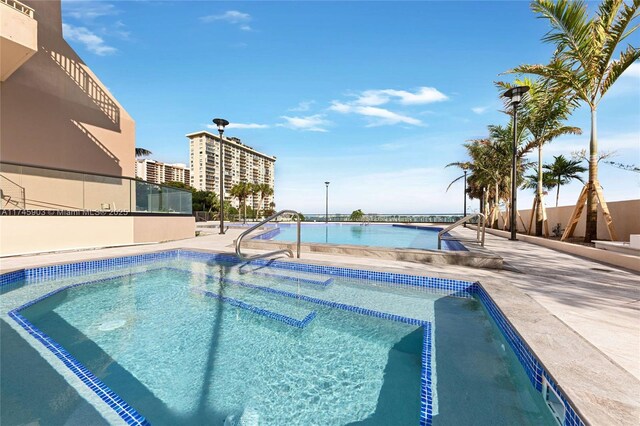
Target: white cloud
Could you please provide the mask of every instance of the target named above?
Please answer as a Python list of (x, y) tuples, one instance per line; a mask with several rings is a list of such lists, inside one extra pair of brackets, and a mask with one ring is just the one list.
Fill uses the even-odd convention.
[(386, 143), (379, 145), (380, 149), (384, 151), (396, 151), (407, 146), (407, 144), (396, 142), (392, 142), (390, 143)]
[(62, 3), (62, 10), (66, 18), (69, 17), (85, 22), (90, 21), (105, 16), (110, 16), (119, 14), (120, 12), (114, 5), (103, 1), (64, 0)]
[(633, 62), (622, 75), (621, 77), (623, 77), (640, 78), (640, 63), (638, 62)]
[[(225, 128), (230, 129), (262, 129), (269, 128), (270, 126), (266, 124), (248, 123), (231, 123)], [(217, 129), (217, 126), (210, 124), (206, 126), (212, 129)]]
[(77, 27), (69, 24), (63, 23), (63, 32), (66, 39), (80, 43), (84, 45), (86, 49), (95, 54), (101, 56), (109, 55), (117, 52), (117, 48), (107, 45), (103, 39), (85, 27)]
[(324, 115), (320, 114), (308, 116), (302, 117), (297, 117), (281, 116), (286, 122), (277, 126), (285, 127), (298, 130), (308, 131), (323, 132), (327, 132), (326, 127), (331, 124), (328, 120), (324, 119)]
[(301, 101), (296, 107), (288, 109), (290, 110), (288, 111), (299, 112), (304, 112), (310, 110), (311, 106), (316, 102), (312, 100), (310, 101)]
[(486, 112), (489, 108), (488, 106), (480, 106), (478, 107), (473, 107), (472, 110), (475, 114), (479, 114), (480, 115)]
[(386, 109), (372, 106), (364, 106), (341, 103), (336, 101), (335, 100), (329, 110), (345, 114), (352, 113), (375, 119), (378, 120), (373, 120), (366, 126), (371, 127), (383, 125), (390, 125), (402, 123), (418, 126), (424, 125), (421, 121), (415, 118), (400, 114), (394, 112)]
[(237, 25), (240, 30), (247, 31), (251, 31), (252, 29), (248, 23), (253, 19), (249, 14), (235, 10), (229, 10), (222, 14), (216, 15), (209, 15), (201, 17), (200, 19), (202, 22), (209, 23), (215, 21), (223, 21), (233, 25)]
[(389, 102), (393, 99), (404, 105), (416, 105), (444, 101), (448, 99), (448, 97), (436, 89), (429, 87), (421, 87), (414, 93), (408, 91), (391, 89), (377, 90), (366, 90), (360, 94), (354, 103), (359, 105), (368, 106), (376, 106), (385, 104)]

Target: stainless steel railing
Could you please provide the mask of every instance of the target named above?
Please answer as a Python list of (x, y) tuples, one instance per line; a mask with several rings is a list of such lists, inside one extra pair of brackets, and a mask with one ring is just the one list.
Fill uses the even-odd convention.
[[(469, 215), (457, 221), (451, 225), (441, 230), (438, 234), (438, 249), (441, 250), (441, 241), (444, 240), (469, 241), (477, 243), (484, 247), (485, 238), (485, 234), (486, 216), (481, 213), (474, 213), (476, 214)], [(449, 231), (476, 218), (480, 218), (479, 224), (478, 222), (476, 239), (474, 240), (442, 236)]]
[(241, 251), (241, 244), (244, 237), (265, 224), (284, 214), (292, 214), (296, 216), (297, 222), (297, 258), (300, 258), (300, 252), (301, 238), (300, 240), (301, 230), (300, 213), (293, 210), (282, 210), (267, 218), (243, 232), (240, 235), (235, 242), (235, 251), (237, 256), (243, 261), (264, 258), (279, 254), (286, 253), (290, 257), (294, 257), (293, 251), (290, 249), (282, 249), (252, 256), (245, 256)]

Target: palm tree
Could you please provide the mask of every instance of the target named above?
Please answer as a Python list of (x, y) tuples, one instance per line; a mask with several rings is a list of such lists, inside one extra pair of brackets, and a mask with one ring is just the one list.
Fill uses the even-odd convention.
[[(467, 192), (471, 198), (480, 198), (483, 213), (496, 211), (501, 200), (506, 201), (510, 198), (510, 188), (512, 137), (511, 125), (505, 127), (501, 126), (488, 125), (489, 137), (469, 141), (464, 144), (471, 161), (450, 163), (446, 167), (455, 166), (471, 172), (468, 178), (468, 188)], [(517, 181), (521, 182), (524, 171), (531, 163), (525, 160), (525, 156), (534, 146), (532, 142), (524, 141), (525, 132), (521, 132), (518, 136), (519, 146), (516, 153), (517, 165)], [(497, 227), (497, 214), (491, 218), (491, 226)], [(465, 175), (455, 179), (449, 186), (458, 180)]]
[(536, 193), (533, 212), (536, 216), (536, 235), (541, 237), (544, 219), (544, 204), (543, 199), (545, 186), (542, 168), (542, 155), (543, 145), (562, 135), (569, 134), (582, 134), (581, 129), (577, 127), (567, 126), (563, 124), (577, 105), (576, 98), (566, 89), (556, 87), (548, 80), (532, 80), (528, 78), (514, 80), (513, 84), (501, 82), (495, 84), (502, 89), (508, 89), (518, 86), (527, 86), (531, 88), (526, 95), (526, 101), (521, 104), (521, 126), (528, 130), (531, 140), (538, 149), (537, 176)]
[(151, 151), (144, 148), (136, 147), (135, 150), (135, 154), (136, 158), (141, 157), (143, 157), (151, 155), (152, 153)]
[[(577, 210), (582, 206), (585, 193), (587, 197), (587, 212), (585, 236), (585, 243), (597, 238), (597, 198), (601, 198), (598, 194), (601, 190), (598, 178), (598, 168), (597, 123), (596, 114), (599, 103), (604, 95), (629, 66), (640, 58), (640, 50), (630, 45), (619, 53), (618, 59), (612, 59), (618, 50), (621, 42), (639, 27), (630, 27), (631, 22), (637, 18), (637, 11), (640, 6), (640, 0), (632, 0), (629, 4), (622, 0), (604, 0), (598, 8), (594, 17), (590, 19), (585, 1), (563, 0), (537, 0), (532, 3), (532, 10), (548, 20), (552, 28), (544, 37), (542, 41), (556, 44), (556, 49), (550, 65), (521, 65), (508, 72), (539, 75), (561, 88), (569, 89), (578, 98), (589, 106), (591, 113), (591, 125), (589, 171), (589, 179), (578, 201)], [(607, 210), (605, 200), (599, 199), (603, 209)], [(569, 227), (566, 236), (572, 233), (574, 227)], [(613, 240), (614, 234), (613, 229), (608, 227)]]
[(556, 202), (556, 208), (558, 205), (560, 186), (570, 183), (574, 179), (578, 180), (584, 184), (584, 180), (578, 175), (588, 170), (579, 164), (582, 162), (578, 160), (569, 160), (562, 155), (554, 156), (554, 162), (550, 164), (546, 164), (543, 166), (553, 180), (553, 186), (557, 187)]
[[(539, 184), (539, 179), (538, 174), (530, 174), (525, 176), (524, 177), (524, 181), (522, 185), (522, 189), (533, 189), (536, 194), (538, 192)], [(543, 191), (544, 195), (546, 195), (548, 190), (552, 189), (556, 186), (556, 182), (553, 176), (548, 172), (543, 172), (543, 177), (542, 181)]]
[(268, 184), (264, 183), (260, 184), (256, 184), (255, 186), (257, 195), (258, 194), (260, 194), (260, 198), (257, 210), (257, 217), (259, 217), (259, 214), (265, 198), (269, 196), (273, 195), (274, 191), (272, 187)]
[(245, 182), (239, 182), (232, 187), (230, 191), (230, 195), (238, 199), (243, 209), (243, 223), (247, 224), (246, 223), (246, 201), (249, 196), (252, 195), (253, 191), (252, 184)]

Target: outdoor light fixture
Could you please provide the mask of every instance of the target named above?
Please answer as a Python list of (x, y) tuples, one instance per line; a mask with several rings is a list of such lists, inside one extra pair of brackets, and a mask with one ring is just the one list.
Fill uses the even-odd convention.
[(325, 223), (328, 223), (328, 187), (330, 183), (331, 182), (325, 181), (327, 182), (324, 182), (326, 186), (326, 204), (325, 219)]
[(529, 86), (517, 86), (506, 91), (502, 96), (510, 99), (510, 102), (513, 108), (513, 132), (512, 155), (511, 180), (511, 194), (510, 235), (510, 240), (516, 241), (517, 221), (516, 223), (517, 211), (517, 174), (516, 165), (517, 143), (517, 109), (518, 105), (521, 101), (523, 95), (529, 90)]
[[(463, 191), (464, 195), (463, 210), (463, 218), (466, 217), (467, 209), (467, 192), (466, 194), (467, 188), (467, 169), (464, 169), (464, 186)], [(466, 227), (466, 222), (464, 222), (463, 227)]]
[(224, 183), (223, 160), (223, 135), (225, 126), (229, 125), (229, 121), (221, 118), (216, 118), (212, 121), (217, 126), (220, 138), (219, 145), (219, 160), (220, 174), (219, 172), (220, 179), (219, 184), (220, 192), (219, 196), (220, 202), (220, 229), (219, 234), (225, 234), (224, 227)]

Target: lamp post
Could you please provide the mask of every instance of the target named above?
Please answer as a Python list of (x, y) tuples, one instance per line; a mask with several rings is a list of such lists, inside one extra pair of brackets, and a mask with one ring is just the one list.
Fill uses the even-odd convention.
[[(463, 170), (464, 174), (464, 184), (463, 193), (464, 197), (463, 210), (463, 218), (466, 217), (467, 207), (467, 197), (466, 193), (467, 187), (467, 170), (465, 169)], [(462, 226), (466, 227), (466, 221)]]
[(224, 128), (230, 123), (226, 120), (221, 118), (216, 118), (212, 121), (217, 126), (220, 138), (219, 145), (219, 166), (220, 170), (219, 175), (220, 179), (219, 181), (219, 185), (220, 213), (220, 229), (219, 234), (225, 234), (224, 227), (224, 191), (225, 193), (224, 184), (223, 157), (223, 138)]
[(328, 187), (330, 183), (331, 182), (325, 181), (327, 182), (324, 182), (326, 186), (326, 202), (325, 219), (325, 223), (328, 223)]
[(529, 86), (518, 86), (510, 89), (503, 94), (503, 97), (509, 98), (511, 105), (513, 108), (513, 132), (512, 155), (511, 178), (511, 197), (510, 228), (510, 240), (515, 241), (517, 240), (516, 236), (517, 226), (516, 218), (517, 214), (517, 174), (516, 165), (517, 143), (517, 108), (524, 94), (529, 90)]

